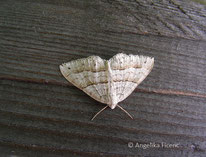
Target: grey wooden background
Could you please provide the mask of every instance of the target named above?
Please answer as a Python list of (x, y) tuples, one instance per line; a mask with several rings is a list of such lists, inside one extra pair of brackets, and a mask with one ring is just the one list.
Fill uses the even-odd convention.
[[(4, 157), (37, 156), (51, 157), (68, 156), (136, 156), (159, 157), (206, 157), (206, 152), (206, 17), (206, 6), (187, 0), (165, 0), (159, 1), (151, 0), (41, 0), (0, 0), (0, 156)], [(107, 59), (120, 52), (151, 56), (155, 58), (155, 65), (151, 73), (129, 97), (120, 104), (134, 116), (134, 121), (119, 109), (112, 110), (107, 109), (93, 121), (89, 121), (95, 113), (105, 105), (94, 100), (65, 80), (61, 74), (58, 66), (62, 63), (75, 59), (95, 55)], [(128, 142), (143, 144), (154, 143), (159, 144), (163, 142), (174, 144), (179, 144), (179, 148), (142, 148), (128, 147)]]

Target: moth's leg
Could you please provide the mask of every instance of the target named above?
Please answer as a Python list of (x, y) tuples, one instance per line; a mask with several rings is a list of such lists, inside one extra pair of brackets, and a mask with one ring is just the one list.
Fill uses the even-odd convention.
[(105, 107), (101, 109), (98, 113), (95, 114), (91, 120), (94, 120), (95, 117), (108, 107), (109, 106), (105, 106)]
[(134, 118), (123, 108), (117, 104), (118, 107), (122, 110), (132, 119)]

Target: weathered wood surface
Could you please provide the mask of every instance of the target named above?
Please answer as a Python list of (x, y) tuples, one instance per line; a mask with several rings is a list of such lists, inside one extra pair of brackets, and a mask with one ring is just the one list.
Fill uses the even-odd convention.
[[(189, 156), (196, 157), (206, 157), (206, 29), (206, 7), (190, 1), (167, 0), (161, 1), (145, 0), (131, 1), (114, 0), (87, 1), (39, 0), (35, 1), (27, 0), (1, 0), (0, 5), (0, 129), (0, 156), (114, 156), (118, 156), (185, 157)], [(133, 121), (119, 109), (111, 110), (107, 109), (93, 121), (90, 121), (91, 117), (102, 108), (103, 104), (97, 102), (65, 80), (60, 73), (58, 65), (74, 59), (95, 55), (108, 59), (120, 51), (130, 54), (141, 54), (155, 57), (155, 66), (151, 73), (132, 95), (120, 104), (134, 116)], [(179, 144), (179, 148), (128, 148), (128, 142), (147, 144), (151, 142), (158, 144), (162, 142)]]

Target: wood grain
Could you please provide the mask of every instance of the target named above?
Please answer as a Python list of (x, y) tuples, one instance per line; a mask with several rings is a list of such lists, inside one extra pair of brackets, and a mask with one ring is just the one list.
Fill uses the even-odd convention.
[[(206, 19), (206, 10), (204, 6), (191, 1), (168, 0), (164, 1), (146, 1), (140, 0), (136, 1), (110, 0), (93, 1), (55, 0), (51, 1), (11, 0), (7, 1), (3, 0), (0, 3), (0, 127), (0, 151), (2, 156), (47, 156), (51, 157), (68, 156), (147, 156), (156, 157), (172, 156), (181, 157), (185, 156), (202, 157), (206, 156), (206, 52)], [(129, 119), (120, 109), (111, 110), (107, 109), (94, 121), (90, 121), (93, 115), (105, 105), (94, 100), (65, 80), (59, 70), (59, 65), (74, 59), (95, 55), (108, 59), (120, 52), (150, 56), (155, 58), (155, 64), (151, 73), (126, 100), (120, 103), (125, 109), (133, 115), (134, 120)], [(180, 148), (128, 148), (128, 142), (147, 144), (151, 143), (178, 143)]]

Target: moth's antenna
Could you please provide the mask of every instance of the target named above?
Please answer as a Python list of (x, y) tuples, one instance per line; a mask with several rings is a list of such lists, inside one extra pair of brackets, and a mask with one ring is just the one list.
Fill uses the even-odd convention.
[(91, 121), (94, 120), (95, 117), (108, 107), (109, 106), (106, 106), (99, 111), (99, 112), (94, 115), (94, 116), (91, 120)]
[(134, 118), (123, 108), (117, 104), (118, 107), (122, 110), (132, 119)]

